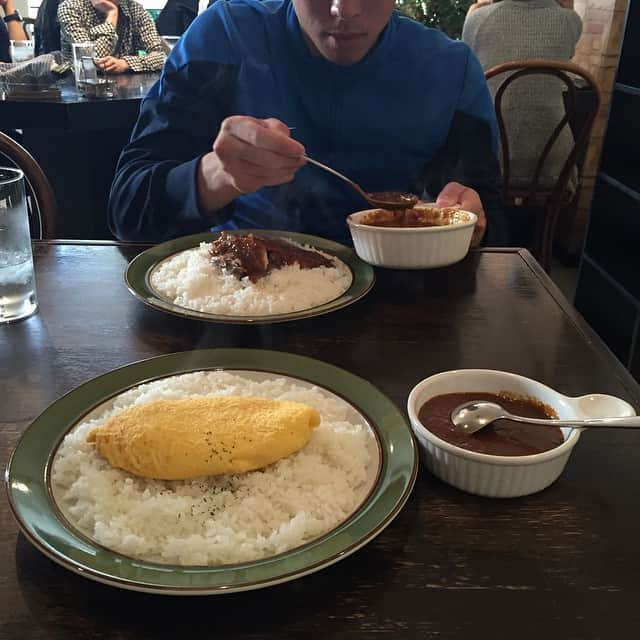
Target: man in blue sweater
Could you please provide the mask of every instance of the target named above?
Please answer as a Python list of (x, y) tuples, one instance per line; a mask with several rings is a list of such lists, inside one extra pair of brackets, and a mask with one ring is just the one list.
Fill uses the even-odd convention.
[(495, 156), (496, 132), (494, 112), (481, 67), (467, 46), (395, 13), (393, 0), (219, 0), (194, 21), (169, 56), (159, 81), (144, 100), (130, 143), (122, 153), (110, 197), (110, 225), (120, 239), (158, 241), (211, 228), (267, 228), (300, 231), (349, 242), (345, 216), (368, 205), (348, 185), (304, 161), (306, 153), (357, 181), (367, 191), (407, 191), (434, 198), (443, 206), (458, 205), (479, 215), (474, 242), (502, 244), (505, 229), (498, 201), (499, 167)]

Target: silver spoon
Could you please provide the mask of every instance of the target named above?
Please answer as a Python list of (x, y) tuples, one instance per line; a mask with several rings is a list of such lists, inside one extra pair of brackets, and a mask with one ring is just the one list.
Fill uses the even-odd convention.
[(411, 208), (418, 202), (418, 197), (413, 194), (398, 192), (383, 192), (367, 193), (356, 183), (334, 169), (320, 162), (305, 155), (304, 157), (308, 162), (317, 166), (348, 183), (353, 188), (367, 201), (374, 207), (393, 210)]
[(485, 401), (473, 401), (462, 404), (451, 412), (451, 420), (458, 429), (468, 434), (473, 434), (498, 419), (504, 419), (543, 426), (556, 426), (617, 428), (619, 427), (640, 428), (640, 416), (604, 418), (582, 420), (574, 419), (565, 419), (559, 420), (528, 418), (511, 414), (498, 404)]

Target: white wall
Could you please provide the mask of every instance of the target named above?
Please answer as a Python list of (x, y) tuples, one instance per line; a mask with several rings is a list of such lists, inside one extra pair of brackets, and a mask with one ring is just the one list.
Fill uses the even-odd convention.
[[(23, 16), (35, 18), (41, 2), (41, 0), (14, 0), (15, 5)], [(166, 0), (136, 0), (144, 7), (148, 9), (161, 9), (165, 6)]]

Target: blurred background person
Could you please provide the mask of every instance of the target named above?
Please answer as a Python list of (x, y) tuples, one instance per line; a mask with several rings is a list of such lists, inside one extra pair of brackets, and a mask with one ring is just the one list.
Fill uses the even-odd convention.
[(54, 51), (61, 51), (60, 32), (60, 27), (58, 22), (57, 13), (60, 2), (60, 0), (42, 0), (37, 12), (34, 27), (35, 54), (38, 55)]
[(199, 10), (198, 0), (167, 0), (166, 4), (156, 19), (155, 24), (160, 35), (173, 36), (181, 36), (198, 14)]
[[(480, 2), (472, 5), (464, 23), (462, 38), (475, 52), (485, 71), (497, 65), (514, 60), (539, 59), (571, 61), (582, 30), (581, 18), (573, 9), (573, 0), (503, 0), (496, 2)], [(552, 132), (565, 114), (563, 95), (564, 83), (552, 77), (519, 79), (508, 88), (503, 97), (502, 110), (509, 138), (511, 167), (511, 186), (526, 186), (531, 183), (536, 164)], [(571, 130), (566, 126), (548, 156), (540, 178), (540, 187), (547, 188), (554, 184), (573, 144)], [(490, 90), (493, 97), (506, 75), (501, 75), (489, 81)], [(569, 191), (575, 193), (577, 179), (577, 171), (570, 182)]]
[(94, 42), (97, 58), (95, 62), (97, 67), (107, 73), (141, 72), (158, 71), (162, 68), (166, 57), (161, 39), (152, 19), (141, 5), (133, 0), (66, 0), (58, 7), (58, 20), (60, 25), (62, 50), (65, 60), (72, 62), (72, 44), (76, 42)]

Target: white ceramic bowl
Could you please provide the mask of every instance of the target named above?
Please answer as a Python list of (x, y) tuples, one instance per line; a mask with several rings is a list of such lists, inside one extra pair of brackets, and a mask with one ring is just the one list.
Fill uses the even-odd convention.
[(561, 427), (565, 441), (556, 448), (538, 454), (521, 456), (497, 456), (469, 451), (447, 442), (433, 434), (418, 419), (418, 413), (423, 404), (432, 397), (449, 393), (474, 392), (498, 393), (504, 391), (537, 399), (553, 408), (560, 419), (576, 418), (581, 419), (635, 415), (635, 409), (626, 402), (613, 396), (594, 394), (574, 398), (565, 396), (535, 380), (503, 371), (476, 369), (445, 371), (424, 379), (413, 388), (408, 399), (407, 409), (411, 425), (418, 442), (422, 461), (431, 472), (444, 481), (467, 492), (488, 497), (517, 497), (537, 492), (552, 484), (561, 474), (580, 435), (581, 429)]
[(362, 224), (362, 219), (376, 209), (372, 209), (349, 214), (347, 221), (357, 255), (363, 260), (373, 265), (393, 268), (414, 269), (441, 267), (455, 263), (465, 257), (469, 249), (477, 216), (471, 212), (460, 212), (467, 220), (443, 226), (423, 227), (385, 227)]

